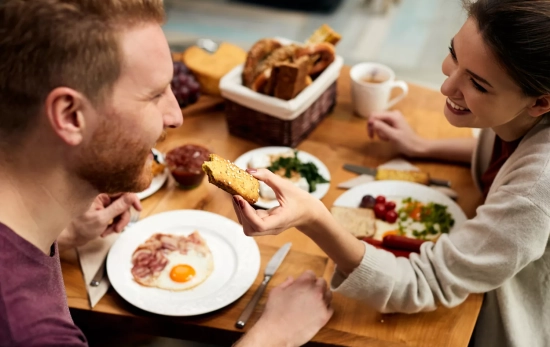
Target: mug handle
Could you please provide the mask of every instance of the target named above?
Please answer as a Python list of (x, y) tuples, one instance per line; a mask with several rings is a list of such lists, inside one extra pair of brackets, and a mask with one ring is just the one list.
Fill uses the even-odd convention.
[(406, 82), (400, 80), (398, 81), (394, 81), (392, 85), (391, 89), (395, 88), (399, 88), (402, 90), (402, 94), (399, 95), (394, 98), (388, 102), (387, 106), (387, 110), (388, 109), (392, 107), (398, 102), (402, 100), (408, 93), (408, 86)]

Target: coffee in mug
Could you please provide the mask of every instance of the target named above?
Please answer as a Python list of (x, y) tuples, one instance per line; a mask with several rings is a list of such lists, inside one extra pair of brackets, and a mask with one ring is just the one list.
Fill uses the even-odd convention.
[(372, 75), (368, 75), (362, 78), (361, 81), (367, 83), (382, 83), (386, 81), (386, 80), (377, 76), (374, 74)]
[[(352, 99), (354, 112), (358, 115), (367, 119), (372, 112), (387, 110), (405, 97), (408, 92), (408, 85), (403, 81), (395, 81), (395, 74), (392, 69), (384, 65), (376, 63), (361, 63), (352, 67), (350, 74), (352, 86)], [(399, 88), (403, 91), (400, 95), (390, 100), (391, 92), (394, 88)]]

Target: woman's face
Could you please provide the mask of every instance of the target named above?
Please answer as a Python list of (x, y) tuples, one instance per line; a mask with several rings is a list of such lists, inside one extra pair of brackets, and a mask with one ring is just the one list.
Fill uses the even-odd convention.
[(499, 64), (496, 58), (484, 41), (478, 30), (476, 20), (469, 18), (451, 41), (450, 52), (444, 61), (442, 67), (443, 73), (448, 77), (441, 87), (441, 91), (447, 98), (444, 113), (449, 122), (453, 125), (459, 127), (482, 128), (493, 128), (500, 136), (499, 129), (508, 134), (521, 124), (533, 122), (535, 118), (529, 115), (528, 109), (536, 103), (537, 99), (525, 96), (519, 87)]

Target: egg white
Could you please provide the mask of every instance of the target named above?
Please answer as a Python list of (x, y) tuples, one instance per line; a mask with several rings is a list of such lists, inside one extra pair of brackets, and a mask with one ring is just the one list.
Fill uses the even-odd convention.
[[(212, 254), (209, 252), (205, 255), (192, 249), (186, 254), (182, 254), (177, 250), (173, 251), (166, 255), (168, 259), (168, 263), (160, 273), (157, 278), (156, 285), (158, 288), (175, 291), (187, 290), (196, 287), (207, 279), (213, 270), (214, 266)], [(196, 274), (191, 280), (181, 283), (173, 281), (170, 276), (170, 273), (173, 267), (178, 265), (188, 265), (194, 269)]]

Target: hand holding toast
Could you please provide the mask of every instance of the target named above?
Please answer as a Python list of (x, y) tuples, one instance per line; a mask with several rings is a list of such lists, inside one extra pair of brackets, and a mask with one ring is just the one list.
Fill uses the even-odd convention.
[(264, 182), (273, 189), (275, 193), (280, 206), (267, 210), (256, 210), (251, 206), (240, 196), (234, 196), (233, 202), (234, 208), (240, 222), (243, 226), (244, 233), (249, 236), (272, 235), (277, 235), (290, 228), (295, 227), (299, 228), (309, 224), (315, 219), (315, 214), (326, 209), (322, 203), (307, 192), (294, 185), (289, 181), (278, 176), (266, 169), (259, 169), (257, 170), (249, 169), (248, 172), (257, 179)]

